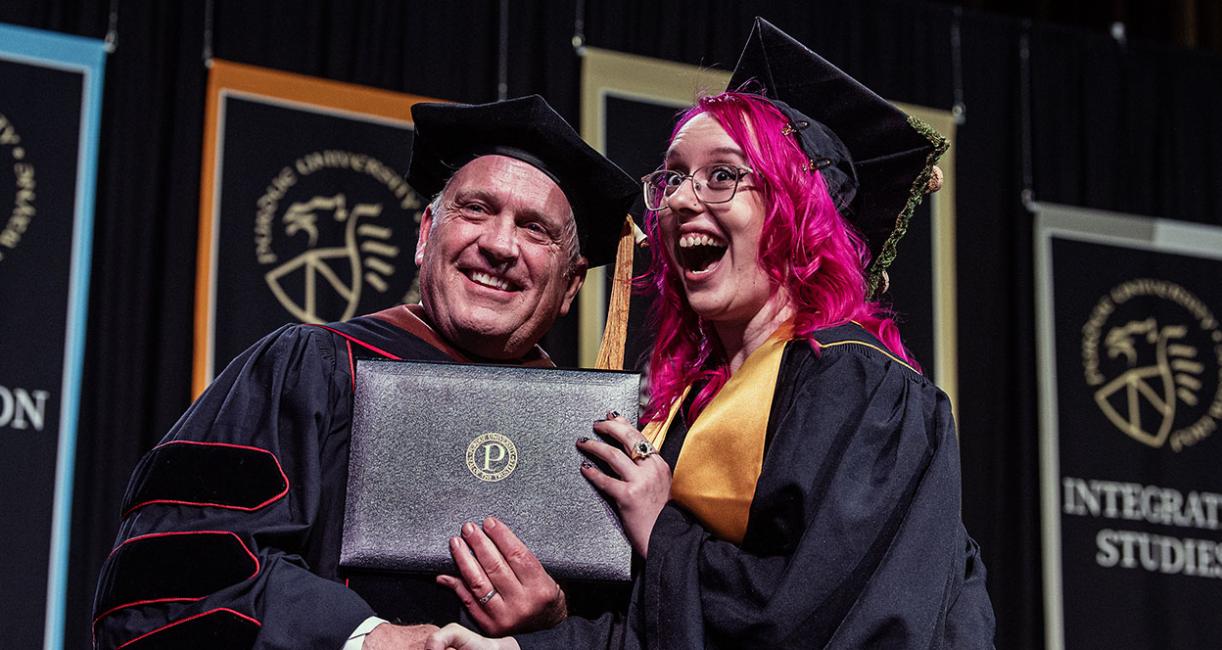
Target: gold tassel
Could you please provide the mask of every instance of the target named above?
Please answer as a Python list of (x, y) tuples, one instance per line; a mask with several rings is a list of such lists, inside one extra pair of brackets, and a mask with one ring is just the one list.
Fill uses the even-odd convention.
[(634, 231), (635, 227), (631, 215), (627, 215), (617, 249), (616, 259), (612, 273), (612, 285), (605, 327), (595, 366), (597, 369), (614, 370), (622, 370), (624, 357), (631, 292), (631, 285), (635, 240)]

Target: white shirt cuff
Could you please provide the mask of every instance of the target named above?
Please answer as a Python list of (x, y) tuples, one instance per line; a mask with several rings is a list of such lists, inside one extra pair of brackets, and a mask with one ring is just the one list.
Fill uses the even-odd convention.
[(376, 616), (371, 616), (363, 621), (351, 634), (340, 650), (363, 650), (365, 638), (374, 628), (383, 623), (389, 622)]

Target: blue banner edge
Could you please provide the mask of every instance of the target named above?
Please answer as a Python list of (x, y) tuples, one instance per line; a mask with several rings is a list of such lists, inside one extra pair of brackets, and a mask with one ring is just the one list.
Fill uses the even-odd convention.
[(0, 52), (8, 53), (21, 58), (55, 64), (73, 64), (86, 68), (101, 68), (105, 54), (105, 45), (102, 40), (91, 38), (42, 30), (4, 23), (0, 23)]
[(106, 45), (100, 40), (0, 23), (0, 53), (30, 64), (58, 68), (68, 67), (82, 73), (82, 107), (78, 151), (72, 251), (70, 266), (69, 301), (56, 473), (43, 647), (47, 650), (62, 650), (64, 644), (66, 599), (77, 429), (79, 414), (90, 277), (96, 182)]

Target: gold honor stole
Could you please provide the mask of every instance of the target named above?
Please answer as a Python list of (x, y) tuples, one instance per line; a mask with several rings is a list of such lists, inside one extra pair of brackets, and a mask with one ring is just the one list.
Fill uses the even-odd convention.
[[(778, 374), (785, 346), (792, 337), (792, 322), (786, 321), (750, 355), (708, 404), (689, 429), (673, 472), (670, 498), (692, 512), (713, 534), (740, 545), (745, 533), (751, 504), (762, 467), (767, 427)], [(690, 385), (672, 406), (666, 419), (648, 423), (641, 433), (658, 448), (662, 446), (669, 428), (691, 389)]]

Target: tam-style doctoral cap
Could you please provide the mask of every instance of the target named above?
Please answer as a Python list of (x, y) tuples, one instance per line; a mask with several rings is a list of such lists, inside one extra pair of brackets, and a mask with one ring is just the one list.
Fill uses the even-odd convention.
[[(933, 165), (949, 145), (946, 140), (925, 124), (909, 116), (764, 19), (758, 17), (727, 89), (763, 94), (789, 119), (794, 136), (823, 176), (836, 206), (866, 239), (874, 260), (867, 272), (870, 294), (876, 294), (884, 272), (894, 259), (898, 241), (906, 233), (910, 217), (931, 184), (930, 177), (940, 178)], [(757, 91), (750, 87), (750, 81), (763, 86)]]
[(580, 248), (592, 268), (614, 261), (618, 241), (630, 206), (640, 191), (638, 184), (619, 167), (584, 142), (574, 129), (537, 94), (516, 99), (477, 105), (442, 103), (417, 103), (412, 109), (415, 132), (407, 181), (422, 195), (432, 196), (440, 192), (451, 175), (467, 162), (484, 155), (504, 155), (527, 162), (552, 178), (563, 191), (572, 208), (576, 223)]

